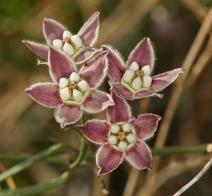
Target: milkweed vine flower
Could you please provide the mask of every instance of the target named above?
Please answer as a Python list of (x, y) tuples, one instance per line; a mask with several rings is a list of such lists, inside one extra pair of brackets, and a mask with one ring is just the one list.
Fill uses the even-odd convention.
[(125, 66), (124, 62), (117, 51), (116, 51), (109, 46), (105, 45), (104, 44), (103, 49), (108, 51), (108, 56), (109, 68), (108, 73), (110, 80), (110, 84), (112, 87), (117, 93), (125, 98), (130, 100), (144, 98), (142, 97), (157, 96), (162, 98), (162, 95), (157, 93), (165, 88), (173, 82), (177, 78), (179, 74), (185, 72), (181, 68), (175, 69), (155, 76), (151, 76), (154, 66), (155, 54), (152, 46), (150, 42), (149, 38), (145, 38), (140, 42), (139, 42), (135, 48), (131, 53), (128, 58)]
[(61, 24), (54, 20), (45, 18), (43, 22), (43, 33), (45, 37), (46, 41), (48, 45), (44, 45), (39, 43), (24, 40), (23, 43), (25, 43), (31, 51), (35, 53), (42, 58), (46, 60), (48, 59), (48, 55), (49, 45), (62, 51), (75, 61), (78, 64), (80, 64), (91, 58), (95, 54), (101, 50), (93, 48), (92, 47), (97, 40), (99, 28), (99, 12), (96, 12), (87, 20), (77, 34), (74, 35), (69, 31)]
[(110, 95), (102, 91), (96, 90), (96, 89), (102, 82), (106, 74), (108, 63), (106, 56), (108, 52), (104, 51), (92, 58), (77, 71), (74, 61), (62, 52), (52, 47), (50, 47), (48, 59), (49, 69), (50, 75), (53, 81), (54, 82), (38, 83), (33, 85), (29, 88), (25, 90), (34, 100), (44, 106), (51, 108), (57, 108), (55, 114), (56, 121), (59, 122), (62, 128), (69, 124), (73, 124), (81, 118), (83, 110), (89, 113), (95, 113), (99, 112), (103, 110), (109, 106), (114, 105), (114, 103)]
[(107, 108), (107, 121), (101, 120), (90, 120), (84, 125), (79, 125), (77, 126), (82, 132), (87, 139), (96, 144), (102, 145), (99, 149), (96, 155), (96, 161), (97, 165), (100, 169), (98, 173), (100, 175), (108, 173), (115, 169), (120, 165), (124, 158), (134, 167), (137, 169), (145, 169), (143, 168), (151, 169), (152, 165), (152, 156), (149, 148), (144, 141), (152, 137), (157, 128), (158, 122), (161, 118), (160, 116), (152, 114), (144, 114), (131, 118), (131, 113), (130, 108), (126, 101), (122, 98), (112, 91), (111, 93), (114, 101), (115, 105)]

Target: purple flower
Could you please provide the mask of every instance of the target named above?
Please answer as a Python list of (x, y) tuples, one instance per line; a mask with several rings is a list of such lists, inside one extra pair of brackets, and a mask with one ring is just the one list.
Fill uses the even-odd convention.
[(38, 43), (30, 41), (23, 41), (28, 47), (31, 51), (35, 53), (39, 56), (46, 60), (48, 59), (48, 54), (49, 46), (52, 46), (62, 51), (63, 51), (70, 57), (78, 64), (80, 64), (91, 58), (93, 55), (100, 51), (96, 49), (92, 48), (96, 41), (98, 36), (99, 26), (99, 12), (96, 12), (87, 20), (79, 31), (78, 34), (72, 35), (73, 34), (69, 31), (62, 25), (56, 21), (52, 19), (44, 19), (43, 24), (43, 31), (46, 41), (48, 45), (45, 45)]
[(50, 74), (53, 82), (41, 83), (34, 84), (29, 88), (25, 91), (36, 101), (42, 105), (51, 108), (57, 108), (55, 114), (56, 121), (60, 123), (62, 128), (69, 124), (73, 124), (74, 123), (81, 118), (83, 110), (89, 113), (95, 113), (99, 112), (103, 110), (109, 106), (114, 105), (114, 103), (110, 95), (96, 89), (102, 82), (106, 74), (108, 62), (106, 58), (107, 54), (106, 50), (100, 53), (91, 59), (85, 64), (81, 68), (78, 72), (73, 60), (66, 55), (62, 52), (52, 47), (50, 47), (48, 59), (49, 69)]
[(110, 84), (117, 93), (125, 98), (130, 100), (144, 98), (142, 97), (157, 96), (162, 98), (162, 95), (157, 93), (165, 88), (173, 82), (177, 78), (179, 74), (185, 72), (181, 68), (175, 69), (152, 77), (151, 74), (153, 70), (154, 66), (154, 60), (155, 58), (154, 51), (150, 42), (149, 38), (144, 38), (134, 49), (129, 56), (126, 65), (126, 67), (123, 61), (119, 54), (109, 46), (103, 46), (103, 49), (108, 51), (108, 57), (109, 67), (108, 74), (111, 80)]
[(145, 114), (141, 115), (131, 118), (130, 107), (124, 99), (120, 97), (112, 91), (112, 97), (116, 105), (108, 107), (107, 111), (107, 115), (108, 121), (98, 120), (90, 120), (84, 125), (78, 127), (83, 133), (87, 139), (96, 144), (102, 145), (99, 149), (96, 156), (96, 161), (97, 165), (100, 169), (98, 173), (100, 175), (108, 173), (115, 169), (120, 165), (124, 158), (134, 167), (137, 169), (145, 169), (143, 168), (151, 169), (152, 165), (152, 156), (149, 147), (145, 144), (144, 140), (148, 139), (153, 136), (154, 132), (156, 131), (158, 122), (162, 117), (152, 114)]

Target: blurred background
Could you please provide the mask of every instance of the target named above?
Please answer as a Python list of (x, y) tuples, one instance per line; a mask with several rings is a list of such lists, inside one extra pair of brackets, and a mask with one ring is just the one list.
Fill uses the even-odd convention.
[[(38, 57), (29, 50), (21, 41), (26, 39), (45, 43), (42, 31), (42, 24), (43, 18), (51, 18), (63, 23), (72, 33), (77, 33), (84, 22), (96, 11), (100, 11), (100, 33), (96, 47), (100, 48), (102, 44), (110, 44), (120, 52), (126, 61), (129, 54), (139, 41), (145, 37), (150, 37), (155, 48), (156, 56), (154, 75), (180, 67), (187, 66), (186, 78), (181, 79), (163, 91), (164, 99), (150, 98), (130, 102), (134, 115), (149, 112), (164, 116), (155, 137), (147, 142), (150, 147), (177, 146), (195, 146), (212, 143), (212, 62), (211, 58), (212, 50), (212, 31), (211, 25), (212, 15), (205, 21), (212, 4), (212, 0), (132, 0), (45, 0), (36, 1), (24, 0), (9, 0), (0, 2), (0, 64), (1, 68), (0, 75), (0, 154), (25, 155), (36, 154), (56, 142), (70, 143), (77, 148), (79, 144), (77, 134), (68, 127), (63, 131), (53, 118), (53, 111), (35, 103), (23, 90), (38, 81), (51, 81), (47, 67), (37, 66)], [(145, 171), (134, 171), (129, 164), (125, 162), (115, 171), (103, 177), (110, 196), (152, 195), (156, 196), (172, 195), (194, 177), (209, 160), (210, 154), (195, 154), (163, 156), (160, 161), (154, 174), (156, 181), (151, 181), (151, 175)], [(39, 194), (41, 196), (98, 196), (102, 195), (99, 181), (91, 168), (82, 168), (74, 171), (68, 181), (61, 186), (45, 193)], [(16, 188), (24, 187), (48, 181), (60, 175), (65, 171), (66, 167), (39, 162), (13, 177)], [(212, 168), (198, 182), (182, 195), (188, 196), (212, 196)], [(201, 31), (202, 39), (198, 38), (199, 42), (195, 43), (196, 36), (203, 22), (207, 27)], [(16, 163), (9, 161), (1, 161), (1, 165), (8, 169)], [(164, 119), (168, 127), (167, 131), (163, 136), (159, 136), (159, 132), (165, 131), (161, 125)], [(88, 154), (95, 154), (97, 146), (90, 145)], [(89, 117), (93, 118), (105, 119), (105, 112)], [(62, 152), (60, 156), (71, 159), (71, 152)], [(107, 78), (101, 88), (108, 91)], [(4, 182), (0, 184), (2, 189), (9, 187)], [(193, 52), (188, 58), (188, 52), (193, 45)], [(186, 58), (193, 59), (192, 63), (185, 63)], [(169, 118), (172, 114), (167, 113), (167, 107), (174, 116)], [(181, 92), (176, 95), (172, 92)]]

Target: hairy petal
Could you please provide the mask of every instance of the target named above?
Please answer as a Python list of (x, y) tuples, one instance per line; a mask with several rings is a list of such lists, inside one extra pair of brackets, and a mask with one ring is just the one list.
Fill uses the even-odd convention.
[(123, 85), (119, 83), (113, 83), (109, 82), (110, 86), (111, 84), (112, 90), (116, 91), (117, 94), (118, 92), (118, 94), (126, 99), (133, 100), (134, 98), (134, 94), (127, 88)]
[(108, 51), (108, 56), (107, 54), (109, 67), (108, 71), (108, 75), (112, 81), (113, 82), (121, 82), (122, 77), (126, 70), (126, 67), (123, 61), (117, 52), (114, 50), (109, 46), (103, 45), (105, 46), (102, 46), (104, 50)]
[(61, 39), (62, 40), (63, 33), (66, 29), (63, 25), (52, 19), (47, 19), (46, 17), (43, 21), (43, 33), (48, 44), (48, 45), (52, 46), (53, 44), (53, 40), (57, 39)]
[(26, 40), (22, 41), (30, 50), (42, 58), (46, 60), (48, 59), (48, 54), (49, 46), (48, 46), (38, 43), (30, 41), (24, 41)]
[(104, 144), (104, 145), (100, 147), (96, 155), (96, 160), (97, 166), (101, 169), (98, 171), (98, 175), (102, 175), (110, 172), (117, 168), (122, 162), (124, 157), (124, 153), (123, 153), (112, 148), (107, 144)]
[(37, 102), (42, 105), (46, 107), (53, 108), (57, 108), (59, 104), (62, 104), (61, 98), (60, 98), (58, 90), (59, 88), (57, 84), (53, 83), (38, 83), (31, 86), (31, 87), (26, 89), (25, 92)]
[(108, 62), (106, 56), (107, 56), (107, 52), (105, 51), (97, 55), (86, 63), (80, 70), (79, 73), (82, 78), (86, 80), (91, 88), (97, 88), (102, 82), (106, 75), (107, 68)]
[(159, 94), (151, 91), (152, 90), (142, 90), (144, 91), (137, 92), (135, 95), (135, 99), (140, 99), (146, 97), (155, 96), (156, 97), (163, 98), (163, 94)]
[(114, 101), (115, 105), (107, 108), (107, 116), (108, 120), (112, 123), (125, 122), (129, 121), (131, 118), (131, 114), (130, 107), (126, 101), (115, 93), (114, 91), (111, 91), (111, 95)]
[(91, 90), (91, 91), (89, 95), (86, 99), (82, 105), (82, 109), (89, 113), (97, 113), (103, 111), (105, 109), (109, 106), (114, 105), (114, 103), (110, 95), (102, 91), (96, 90)]
[(131, 122), (131, 123), (134, 127), (136, 131), (137, 135), (140, 140), (145, 140), (153, 136), (155, 131), (156, 131), (158, 125), (158, 121), (162, 118), (160, 116), (152, 114), (143, 114), (133, 118)]
[(75, 105), (61, 104), (55, 112), (55, 118), (58, 123), (60, 123), (62, 129), (63, 128), (67, 125), (72, 124), (73, 124), (78, 121), (81, 117), (82, 115), (82, 111), (79, 106)]
[(101, 51), (101, 49), (89, 48), (84, 48), (80, 50), (74, 58), (76, 64), (81, 64), (93, 57), (95, 54)]
[(84, 24), (78, 33), (78, 34), (81, 38), (83, 42), (84, 46), (93, 46), (97, 39), (99, 30), (99, 16), (100, 12), (95, 12)]
[(125, 157), (128, 162), (135, 168), (140, 170), (143, 169), (147, 168), (148, 169), (152, 169), (152, 157), (151, 152), (148, 146), (142, 141), (137, 141), (135, 145), (126, 152), (126, 156)]
[(170, 71), (157, 75), (152, 78), (152, 83), (151, 87), (150, 87), (153, 92), (157, 92), (162, 90), (172, 83), (178, 77), (180, 73), (184, 73), (184, 70), (180, 68)]
[(108, 121), (96, 120), (88, 120), (85, 125), (79, 125), (77, 126), (83, 133), (86, 138), (92, 142), (96, 144), (103, 144), (107, 142), (107, 135), (109, 130), (109, 126), (107, 122)]
[(154, 64), (154, 51), (149, 39), (150, 38), (145, 38), (140, 42), (139, 42), (135, 48), (131, 53), (129, 56), (127, 63), (127, 67), (131, 65), (131, 63), (136, 62), (137, 62), (140, 68), (141, 68), (146, 65), (149, 65), (152, 72)]
[(73, 72), (77, 72), (76, 66), (75, 65), (73, 61), (67, 55), (62, 52), (58, 50), (53, 48), (54, 47), (50, 47), (49, 56), (49, 68), (50, 74), (52, 78), (53, 81), (58, 82), (59, 82), (60, 78), (64, 77), (65, 78), (69, 78), (71, 73)]

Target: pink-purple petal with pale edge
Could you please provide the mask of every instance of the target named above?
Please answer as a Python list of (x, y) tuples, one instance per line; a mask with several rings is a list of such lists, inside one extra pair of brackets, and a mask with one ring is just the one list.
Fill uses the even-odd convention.
[(62, 103), (59, 93), (59, 88), (57, 84), (53, 83), (38, 83), (31, 86), (31, 87), (26, 89), (25, 92), (37, 102), (42, 105), (46, 107), (53, 108), (57, 108), (59, 104), (63, 104)]
[(130, 107), (126, 101), (115, 93), (114, 91), (111, 91), (111, 95), (114, 101), (115, 105), (107, 108), (107, 116), (108, 120), (112, 123), (125, 122), (129, 121), (131, 118), (131, 114)]
[(58, 39), (62, 40), (63, 38), (63, 33), (66, 29), (63, 25), (52, 19), (48, 19), (46, 17), (43, 21), (43, 33), (46, 40), (48, 44), (48, 45), (52, 46), (53, 44), (53, 40)]
[(98, 120), (88, 120), (85, 125), (79, 125), (77, 126), (83, 133), (86, 138), (92, 142), (96, 144), (103, 144), (107, 142), (107, 137), (109, 130), (109, 126), (107, 122), (108, 121)]
[(74, 58), (76, 64), (81, 64), (93, 57), (95, 54), (101, 51), (101, 49), (89, 48), (82, 48), (79, 52), (79, 54), (78, 52)]
[(67, 56), (67, 55), (62, 52), (58, 50), (53, 48), (54, 47), (50, 47), (49, 55), (48, 59), (49, 65), (49, 70), (51, 77), (53, 81), (58, 83), (61, 77), (62, 78), (69, 78), (72, 72), (78, 72), (76, 68), (75, 64), (72, 59)]
[(98, 175), (103, 175), (108, 173), (112, 171), (118, 167), (122, 162), (124, 158), (124, 153), (114, 149), (107, 144), (105, 144), (101, 146), (97, 152), (96, 157), (96, 162), (97, 166), (101, 169), (98, 171)]
[(108, 71), (108, 75), (112, 81), (113, 82), (121, 82), (121, 80), (126, 70), (126, 67), (122, 59), (118, 53), (109, 46), (103, 45), (102, 48), (107, 51), (108, 51), (108, 56), (107, 54), (109, 67)]
[(141, 170), (146, 168), (150, 170), (151, 168), (152, 170), (152, 157), (151, 152), (148, 146), (142, 141), (137, 141), (135, 145), (127, 151), (126, 150), (126, 154), (125, 159), (135, 168)]
[(113, 90), (114, 90), (121, 96), (127, 99), (132, 100), (134, 99), (134, 95), (128, 88), (123, 85), (119, 83), (113, 83), (109, 82), (109, 83)]
[(113, 99), (112, 99), (110, 95), (102, 91), (96, 90), (91, 90), (90, 94), (89, 95), (83, 103), (81, 107), (82, 107), (82, 109), (89, 113), (97, 113), (102, 111), (108, 107), (109, 106), (114, 105)]
[(55, 112), (55, 117), (56, 121), (60, 123), (62, 129), (63, 128), (67, 125), (72, 124), (73, 124), (78, 121), (81, 117), (83, 112), (80, 108), (79, 106), (75, 105), (61, 104), (63, 105), (59, 105), (59, 106)]
[(155, 96), (156, 97), (163, 98), (163, 94), (159, 94), (151, 91), (152, 90), (143, 90), (138, 92), (137, 92), (134, 97), (136, 99), (140, 99), (146, 97)]
[(160, 116), (152, 114), (143, 114), (138, 116), (137, 116), (133, 118), (132, 119), (131, 123), (135, 129), (139, 140), (145, 140), (152, 137), (157, 128), (158, 124), (158, 122), (161, 118)]
[(95, 43), (97, 39), (99, 30), (99, 16), (100, 12), (96, 12), (87, 20), (79, 31), (78, 34), (81, 38), (83, 42), (83, 45), (88, 47), (89, 46), (93, 46)]
[(22, 42), (33, 52), (42, 58), (46, 60), (48, 59), (48, 56), (49, 46), (44, 45), (42, 44), (30, 41), (27, 41), (23, 40)]
[(128, 68), (133, 62), (139, 63), (138, 64), (140, 68), (141, 68), (146, 65), (149, 65), (152, 72), (154, 65), (154, 59), (155, 59), (154, 55), (154, 51), (149, 39), (150, 38), (145, 38), (140, 42), (139, 42), (135, 48), (130, 54), (128, 58), (128, 60), (126, 64)]
[(174, 82), (174, 80), (180, 75), (178, 74), (184, 73), (184, 70), (180, 68), (173, 70), (154, 76), (153, 75), (152, 81), (151, 88), (150, 86), (151, 91), (156, 92), (163, 90), (165, 88), (173, 82)]
[(100, 53), (87, 62), (85, 65), (83, 65), (79, 72), (81, 78), (85, 79), (88, 83), (91, 88), (97, 88), (103, 81), (106, 75), (107, 68), (108, 63), (107, 58), (107, 53), (108, 52), (104, 51)]

